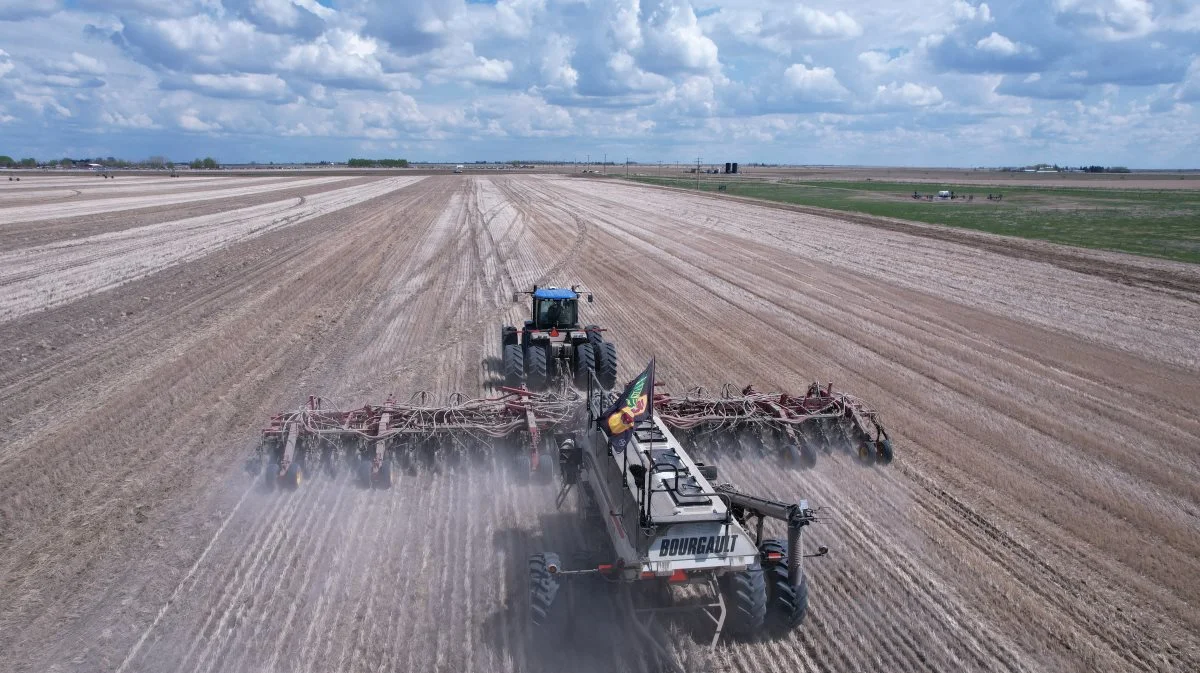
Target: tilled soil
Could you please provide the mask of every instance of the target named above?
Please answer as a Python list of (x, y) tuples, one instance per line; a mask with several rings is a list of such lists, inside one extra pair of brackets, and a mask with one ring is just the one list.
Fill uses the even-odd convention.
[[(287, 198), (184, 215), (136, 213), (136, 223), (0, 251), (0, 428), (0, 660), (12, 671), (658, 670), (620, 616), (596, 601), (574, 643), (551, 643), (527, 625), (525, 560), (532, 551), (585, 548), (572, 508), (556, 512), (553, 487), (528, 483), (507, 457), (420, 468), (386, 492), (360, 491), (345, 478), (316, 477), (296, 493), (262, 493), (240, 470), (269, 414), (319, 392), (349, 407), (421, 389), (481, 395), (493, 387), (499, 325), (522, 317), (511, 293), (537, 283), (586, 283), (597, 299), (583, 309), (621, 344), (623, 379), (657, 355), (660, 380), (673, 390), (727, 383), (799, 391), (815, 378), (859, 394), (881, 410), (897, 445), (898, 460), (888, 468), (864, 469), (837, 455), (802, 473), (767, 455), (709, 455), (729, 481), (756, 492), (826, 506), (809, 539), (832, 552), (808, 563), (811, 614), (801, 629), (784, 639), (729, 643), (707, 652), (702, 630), (670, 622), (661, 636), (689, 670), (850, 671), (1179, 671), (1200, 669), (1200, 423), (1193, 408), (1200, 397), (1200, 294), (1171, 280), (1190, 276), (1190, 266), (1148, 268), (1133, 259), (1046, 248), (1072, 263), (997, 250), (1004, 239), (939, 240), (884, 222), (862, 222), (658, 189), (549, 176), (459, 176), (331, 182), (303, 201), (326, 205), (293, 218)], [(1112, 279), (1110, 264), (1128, 262), (1143, 273), (1135, 284)], [(111, 208), (116, 198), (94, 199), (97, 212)], [(186, 202), (186, 185), (168, 193)], [(59, 301), (36, 298), (51, 287)]]

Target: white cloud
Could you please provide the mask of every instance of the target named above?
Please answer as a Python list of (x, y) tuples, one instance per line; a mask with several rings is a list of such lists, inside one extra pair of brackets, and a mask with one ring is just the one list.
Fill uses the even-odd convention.
[(107, 125), (121, 128), (140, 129), (149, 129), (158, 127), (153, 120), (144, 112), (135, 113), (127, 116), (119, 112), (105, 109), (100, 112), (100, 120)]
[(62, 2), (58, 0), (0, 0), (0, 21), (20, 21), (32, 18), (51, 15), (58, 11), (62, 8)]
[(104, 75), (107, 71), (106, 66), (96, 58), (77, 52), (72, 52), (69, 59), (64, 61), (58, 61), (51, 64), (50, 70), (55, 72), (71, 74), (96, 75)]
[(901, 83), (893, 82), (887, 85), (879, 85), (876, 90), (875, 97), (876, 102), (886, 105), (899, 105), (919, 107), (935, 105), (943, 101), (943, 95), (937, 86), (925, 86), (910, 82)]
[(953, 7), (953, 12), (956, 19), (968, 21), (978, 21), (984, 23), (990, 23), (993, 19), (989, 6), (985, 3), (981, 3), (977, 6), (971, 4), (962, 0), (955, 0)]
[(462, 79), (484, 82), (498, 83), (507, 81), (513, 67), (511, 61), (496, 59), (491, 59), (481, 56), (477, 56), (474, 62), (457, 70), (457, 76)]
[(863, 28), (853, 17), (841, 10), (830, 13), (798, 3), (774, 10), (742, 9), (737, 8), (723, 9), (702, 19), (701, 24), (707, 34), (725, 35), (744, 44), (765, 48), (778, 53), (791, 53), (802, 43), (811, 41), (848, 39), (863, 35)]
[(1092, 36), (1108, 40), (1121, 40), (1146, 36), (1154, 30), (1153, 7), (1149, 0), (1054, 0), (1054, 7), (1060, 15), (1060, 19), (1066, 23), (1080, 25)]
[(288, 94), (287, 83), (277, 75), (251, 74), (229, 74), (225, 75), (195, 74), (190, 77), (190, 82), (197, 91), (220, 97), (257, 98), (268, 100), (284, 100)]
[(797, 95), (798, 99), (813, 102), (829, 102), (843, 100), (850, 92), (838, 81), (834, 69), (829, 67), (818, 67), (810, 68), (802, 64), (794, 64), (785, 70), (784, 77), (789, 86)]
[(574, 53), (574, 46), (569, 38), (560, 34), (552, 34), (546, 40), (541, 58), (540, 71), (542, 78), (542, 82), (549, 86), (571, 89), (575, 87), (578, 81), (579, 73), (571, 64), (571, 59)]
[(666, 73), (675, 71), (714, 72), (719, 67), (717, 46), (701, 29), (689, 2), (677, 0), (649, 0), (641, 10), (641, 17), (645, 20), (641, 32), (643, 43), (641, 50), (647, 64), (643, 66), (655, 72)]
[(203, 121), (198, 117), (196, 112), (193, 110), (185, 112), (179, 116), (177, 121), (180, 128), (187, 131), (196, 132), (205, 132), (220, 131), (220, 126), (216, 124)]
[[(85, 136), (90, 151), (116, 155), (150, 141), (190, 149), (198, 133), (224, 159), (276, 160), (366, 150), (433, 158), (512, 153), (511, 138), (525, 138), (530, 155), (554, 156), (583, 145), (655, 158), (671, 148), (730, 142), (768, 160), (790, 160), (782, 148), (808, 141), (827, 161), (1023, 162), (1033, 146), (1040, 158), (1069, 136), (1074, 143), (1099, 129), (1130, 129), (1128, 136), (1103, 136), (1110, 163), (1193, 162), (1200, 152), (1193, 129), (1200, 126), (1200, 65), (1192, 38), (1200, 28), (1200, 8), (1184, 0), (1058, 0), (1020, 5), (976, 0), (902, 1), (866, 7), (782, 0), (496, 0), (490, 3), (455, 0), (340, 0), (328, 7), (315, 0), (27, 0), (18, 5), (0, 0), (0, 15), (17, 7), (25, 18), (0, 22), (0, 117), (12, 118), (8, 152), (35, 154)], [(925, 154), (905, 152), (897, 139), (922, 139)], [(187, 130), (186, 141), (144, 129)], [(1086, 114), (1089, 126), (1063, 133)], [(1111, 116), (1109, 127), (1091, 117)]]
[(1188, 102), (1195, 101), (1200, 101), (1200, 55), (1193, 58), (1184, 79), (1180, 84), (1175, 94), (1175, 99)]
[(991, 34), (977, 41), (975, 47), (980, 50), (995, 55), (1005, 57), (1026, 53), (1031, 53), (1033, 50), (1026, 45), (1014, 42), (1008, 38), (996, 32), (992, 32)]

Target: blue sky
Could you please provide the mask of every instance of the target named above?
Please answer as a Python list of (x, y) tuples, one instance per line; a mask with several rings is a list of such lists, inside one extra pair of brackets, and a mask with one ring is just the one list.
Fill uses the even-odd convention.
[(771, 0), (540, 0), (368, 2), (361, 0), (0, 0), (0, 154), (26, 156), (215, 157), (223, 161), (341, 160), (359, 156), (458, 161), (585, 157), (650, 162), (688, 160), (797, 163), (962, 166), (1050, 163), (1200, 168), (1200, 3), (1195, 0), (890, 0), (778, 2)]

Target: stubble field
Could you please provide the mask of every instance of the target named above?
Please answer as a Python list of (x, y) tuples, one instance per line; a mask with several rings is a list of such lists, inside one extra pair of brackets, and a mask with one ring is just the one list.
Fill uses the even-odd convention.
[(726, 644), (709, 654), (698, 636), (669, 625), (662, 636), (693, 671), (1183, 671), (1200, 669), (1200, 289), (1197, 266), (1054, 246), (859, 217), (845, 219), (666, 189), (550, 175), (345, 177), (95, 180), (54, 178), (0, 184), (0, 661), (11, 671), (387, 671), (657, 670), (647, 651), (627, 644), (627, 625), (598, 610), (595, 636), (570, 646), (539, 642), (526, 623), (526, 556), (534, 551), (582, 546), (570, 512), (555, 512), (553, 487), (524, 483), (500, 459), (401, 476), (393, 491), (363, 491), (342, 480), (314, 479), (298, 493), (261, 493), (240, 470), (265, 419), (317, 392), (350, 407), (421, 389), (479, 395), (491, 390), (499, 324), (521, 319), (511, 293), (534, 284), (585, 282), (597, 295), (587, 320), (609, 327), (622, 350), (622, 380), (657, 355), (660, 379), (671, 389), (728, 382), (799, 391), (816, 378), (862, 396), (883, 412), (899, 456), (889, 469), (863, 469), (835, 456), (802, 473), (757, 456), (708, 456), (738, 486), (828, 507), (810, 539), (832, 551), (811, 563), (809, 620), (787, 640)]

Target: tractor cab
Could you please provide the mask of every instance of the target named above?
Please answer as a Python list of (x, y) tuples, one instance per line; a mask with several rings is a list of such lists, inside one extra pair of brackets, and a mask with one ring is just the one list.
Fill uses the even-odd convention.
[(538, 288), (532, 294), (533, 298), (532, 327), (539, 330), (562, 329), (578, 329), (578, 303), (579, 295), (574, 289), (552, 288)]

